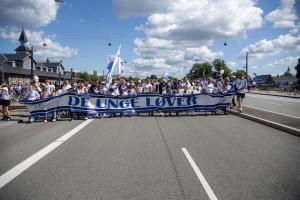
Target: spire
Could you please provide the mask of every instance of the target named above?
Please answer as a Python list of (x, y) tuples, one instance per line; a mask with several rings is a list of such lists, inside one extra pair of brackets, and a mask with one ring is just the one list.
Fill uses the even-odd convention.
[(28, 54), (30, 53), (30, 49), (26, 46), (26, 44), (28, 41), (28, 40), (25, 33), (24, 28), (23, 26), (22, 31), (20, 37), (19, 36), (20, 45), (16, 50), (15, 48), (16, 53), (24, 53)]
[(19, 38), (19, 40), (21, 43), (21, 45), (24, 45), (27, 41), (28, 43), (28, 40), (25, 33), (24, 28), (22, 28), (22, 30), (21, 34)]

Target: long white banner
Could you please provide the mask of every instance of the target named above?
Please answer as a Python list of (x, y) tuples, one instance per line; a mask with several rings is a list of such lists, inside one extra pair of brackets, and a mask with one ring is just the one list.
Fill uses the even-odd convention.
[(208, 94), (186, 95), (180, 96), (153, 94), (141, 94), (130, 96), (118, 96), (96, 95), (80, 95), (66, 94), (56, 97), (48, 98), (50, 99), (31, 101), (22, 101), (21, 104), (26, 104), (31, 114), (45, 114), (49, 112), (55, 112), (65, 110), (72, 112), (97, 113), (109, 113), (113, 112), (120, 113), (133, 112), (138, 113), (156, 111), (177, 111), (179, 112), (195, 110), (211, 110), (224, 108), (230, 105), (232, 98), (235, 94), (233, 93), (227, 94)]

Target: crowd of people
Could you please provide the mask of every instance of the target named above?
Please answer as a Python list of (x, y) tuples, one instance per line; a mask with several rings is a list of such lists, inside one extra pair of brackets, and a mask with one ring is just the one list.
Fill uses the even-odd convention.
[[(127, 81), (121, 78), (112, 80), (112, 83), (109, 84), (103, 81), (81, 82), (70, 81), (65, 80), (61, 86), (57, 85), (54, 81), (48, 81), (40, 82), (36, 79), (27, 85), (20, 85), (20, 84), (11, 86), (11, 87), (4, 83), (1, 86), (1, 98), (0, 103), (2, 106), (2, 110), (3, 118), (0, 120), (11, 120), (8, 108), (12, 94), (19, 99), (32, 101), (41, 99), (45, 99), (67, 93), (72, 94), (93, 94), (117, 96), (121, 96), (134, 95), (144, 93), (151, 93), (175, 95), (178, 96), (188, 94), (212, 94), (234, 92), (237, 94), (238, 110), (242, 112), (242, 101), (245, 96), (245, 90), (247, 86), (247, 82), (245, 78), (241, 76), (240, 77), (224, 78), (220, 75), (216, 79), (208, 78), (202, 80), (198, 79), (192, 80), (187, 78), (170, 80), (163, 77), (155, 80), (151, 79), (145, 79), (133, 81)], [(56, 113), (54, 117), (53, 115), (51, 120), (55, 121), (57, 117)], [(235, 106), (234, 97), (231, 106)]]

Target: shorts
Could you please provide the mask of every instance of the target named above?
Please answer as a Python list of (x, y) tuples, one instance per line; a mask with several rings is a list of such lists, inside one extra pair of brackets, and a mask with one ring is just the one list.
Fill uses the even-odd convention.
[(244, 99), (245, 97), (245, 93), (237, 93), (237, 98), (239, 98)]
[(0, 100), (0, 105), (7, 106), (11, 105), (10, 104), (10, 100), (2, 100), (4, 99)]

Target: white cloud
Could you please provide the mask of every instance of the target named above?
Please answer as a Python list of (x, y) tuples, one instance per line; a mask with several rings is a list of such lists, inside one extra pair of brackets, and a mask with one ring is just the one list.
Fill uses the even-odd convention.
[(295, 21), (298, 19), (295, 8), (294, 9), (295, 1), (296, 0), (281, 0), (281, 4), (279, 8), (271, 12), (266, 16), (266, 20), (272, 22), (275, 28), (293, 28), (296, 26)]
[[(262, 26), (262, 18), (261, 16), (263, 12), (260, 8), (256, 7), (254, 1), (250, 0), (218, 0), (214, 1), (204, 0), (175, 0), (170, 2), (164, 12), (156, 12), (149, 16), (146, 23), (140, 27), (144, 32), (147, 37), (152, 37), (184, 41), (211, 40), (215, 38), (226, 38), (239, 36), (245, 34), (247, 30), (258, 28)], [(224, 14), (225, 11), (231, 14)]]
[(234, 61), (228, 61), (227, 64), (230, 69), (233, 70), (238, 68), (238, 63)]
[(113, 7), (116, 14), (119, 18), (124, 19), (129, 17), (142, 16), (148, 15), (154, 12), (159, 12), (164, 11), (168, 5), (172, 0), (161, 0), (157, 1), (147, 0), (112, 0)]
[(197, 58), (200, 61), (209, 61), (223, 56), (222, 51), (214, 52), (209, 48), (213, 43), (214, 39), (234, 38), (238, 37), (245, 36), (247, 31), (257, 28), (262, 27), (262, 9), (258, 8), (254, 0), (217, 0), (213, 1), (207, 0), (163, 0), (159, 1), (145, 0), (113, 0), (114, 9), (119, 17), (141, 16), (139, 15), (148, 16), (147, 21), (136, 28), (136, 30), (144, 32), (145, 38), (136, 38), (134, 42), (135, 46), (134, 51), (138, 58), (134, 61), (134, 65), (137, 69), (139, 65), (146, 66), (144, 70), (153, 71), (159, 73), (159, 70), (169, 69), (164, 66), (190, 66)]
[(158, 76), (160, 76), (166, 72), (167, 72), (171, 75), (175, 76), (175, 72), (178, 70), (174, 67), (169, 66), (171, 65), (166, 64), (166, 60), (162, 58), (157, 58), (149, 59), (137, 58), (139, 59), (134, 59), (132, 63), (135, 70), (135, 72), (138, 76), (143, 77), (150, 76), (148, 75), (154, 74)]
[(300, 35), (296, 36), (294, 36), (289, 34), (285, 34), (287, 35), (281, 35), (277, 38), (272, 40), (269, 40), (263, 39), (253, 44), (251, 44), (247, 47), (241, 50), (241, 57), (245, 58), (244, 57), (244, 56), (248, 51), (249, 53), (249, 57), (255, 58), (259, 59), (268, 56), (278, 54), (282, 52), (296, 51), (300, 51)]
[(58, 4), (53, 0), (1, 0), (0, 13), (0, 23), (2, 26), (5, 25), (20, 27), (22, 24), (27, 27), (38, 27), (46, 25), (55, 20), (58, 8)]
[[(57, 59), (65, 58), (69, 58), (78, 54), (78, 50), (69, 47), (65, 47), (63, 46), (59, 43), (54, 41), (55, 35), (53, 36), (45, 35), (45, 33), (41, 31), (25, 31), (27, 37), (29, 41), (28, 45), (31, 46), (32, 44), (36, 50), (35, 55), (43, 59), (47, 58), (45, 57)], [(0, 39), (7, 39), (16, 42), (18, 41), (20, 34), (20, 30), (18, 31), (14, 29), (4, 28), (0, 28)], [(43, 46), (44, 42), (47, 46), (45, 47)]]
[(297, 65), (298, 61), (299, 58), (300, 60), (300, 56), (288, 56), (288, 57), (281, 59), (278, 60), (270, 64), (268, 64), (268, 66), (273, 67), (285, 67), (290, 66), (292, 68)]
[(213, 61), (215, 59), (223, 57), (223, 52), (214, 52), (210, 50), (207, 46), (203, 46), (199, 48), (187, 48), (185, 52), (185, 60), (196, 60), (196, 59), (201, 62), (208, 61)]

